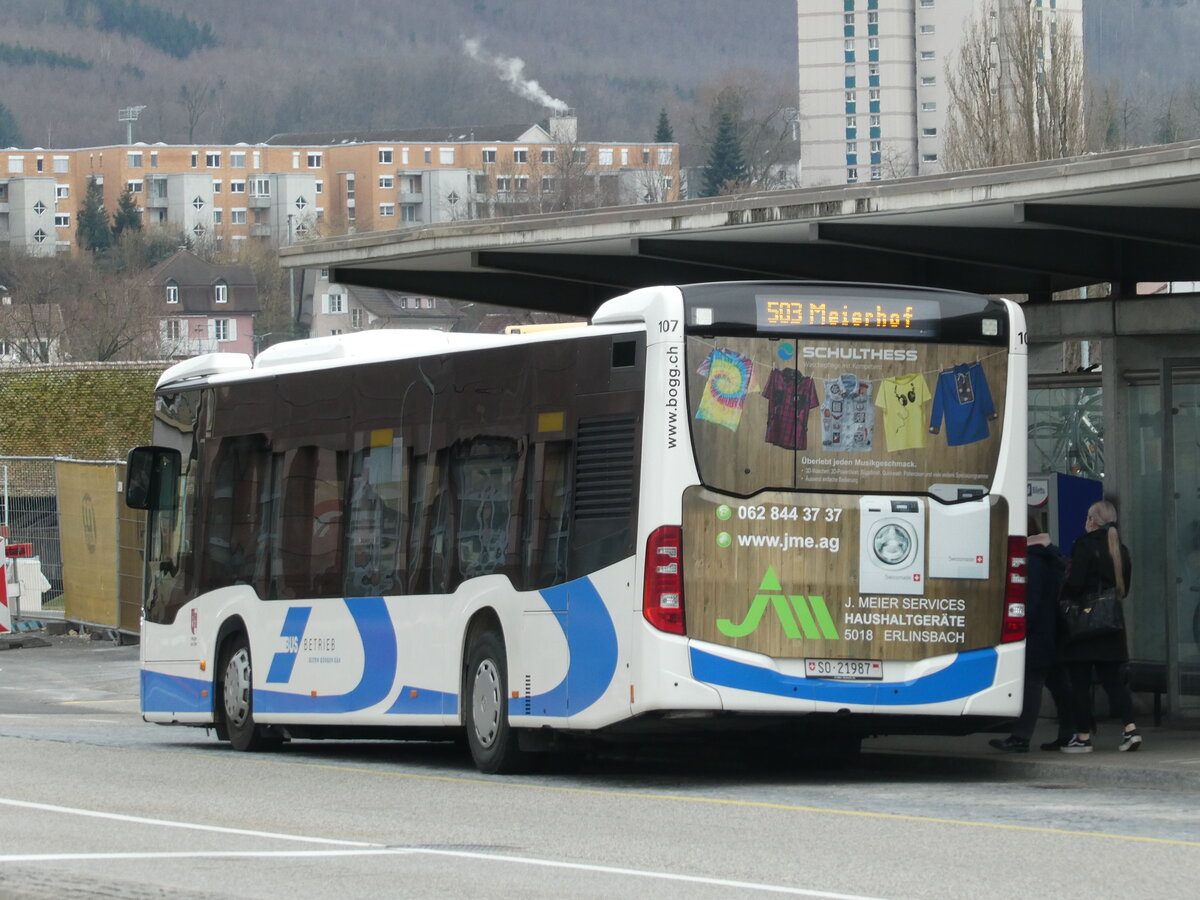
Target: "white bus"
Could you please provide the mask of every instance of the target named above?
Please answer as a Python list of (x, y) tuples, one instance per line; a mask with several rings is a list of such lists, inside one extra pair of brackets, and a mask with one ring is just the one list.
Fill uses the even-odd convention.
[(589, 740), (735, 731), (846, 748), (870, 733), (968, 733), (1020, 713), (1024, 627), (1026, 345), (1022, 312), (1013, 302), (953, 292), (851, 284), (742, 282), (644, 288), (603, 303), (586, 327), (510, 336), (379, 330), (275, 345), (256, 357), (216, 353), (167, 369), (157, 385), (153, 445), (130, 453), (126, 493), (128, 505), (149, 510), (145, 601), (141, 637), (141, 709), (146, 721), (209, 727), (239, 750), (259, 749), (301, 737), (451, 737), (464, 731), (476, 765), (485, 772), (515, 771), (540, 751)]

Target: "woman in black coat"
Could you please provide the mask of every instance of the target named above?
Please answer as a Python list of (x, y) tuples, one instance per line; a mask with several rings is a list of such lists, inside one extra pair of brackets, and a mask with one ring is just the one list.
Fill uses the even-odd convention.
[(1056, 636), (1059, 598), (1069, 562), (1031, 515), (1029, 519), (1026, 558), (1026, 635), (1023, 708), (1008, 738), (989, 740), (992, 747), (1005, 752), (1027, 752), (1039, 717), (1044, 688), (1048, 688), (1055, 703), (1058, 729), (1058, 738), (1042, 744), (1042, 750), (1059, 750), (1068, 744), (1074, 733), (1070, 717), (1074, 699), (1062, 668), (1058, 663)]
[[(1091, 734), (1094, 729), (1091, 687), (1093, 667), (1110, 699), (1114, 712), (1125, 724), (1119, 751), (1137, 751), (1143, 741), (1133, 721), (1132, 697), (1121, 677), (1121, 665), (1128, 660), (1126, 633), (1121, 631), (1063, 644), (1059, 657), (1068, 670), (1073, 698), (1074, 721), (1078, 730), (1074, 738), (1061, 748), (1064, 753), (1092, 752)], [(1089, 508), (1085, 527), (1087, 533), (1074, 544), (1070, 568), (1063, 592), (1064, 598), (1077, 606), (1099, 589), (1115, 587), (1122, 598), (1128, 593), (1131, 565), (1128, 549), (1121, 543), (1117, 529), (1115, 506), (1107, 501), (1099, 501)]]

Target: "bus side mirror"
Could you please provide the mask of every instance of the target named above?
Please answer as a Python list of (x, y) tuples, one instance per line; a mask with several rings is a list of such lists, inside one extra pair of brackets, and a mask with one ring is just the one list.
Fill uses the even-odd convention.
[(150, 510), (166, 510), (174, 507), (178, 481), (181, 470), (181, 455), (178, 450), (151, 446), (133, 448), (128, 455), (125, 484), (125, 501), (127, 506), (133, 509)]

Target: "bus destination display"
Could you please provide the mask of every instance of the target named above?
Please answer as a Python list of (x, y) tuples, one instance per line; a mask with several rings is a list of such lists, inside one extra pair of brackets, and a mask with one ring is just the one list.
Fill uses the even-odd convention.
[(936, 300), (876, 298), (815, 298), (761, 294), (756, 296), (757, 326), (760, 331), (829, 330), (871, 332), (882, 334), (926, 336), (933, 333), (933, 326), (940, 318), (940, 306)]

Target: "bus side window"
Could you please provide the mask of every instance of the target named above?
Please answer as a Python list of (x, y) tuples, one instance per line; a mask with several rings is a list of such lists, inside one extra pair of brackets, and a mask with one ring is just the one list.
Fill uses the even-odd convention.
[(516, 546), (516, 537), (520, 530), (514, 524), (519, 518), (518, 496), (521, 456), (516, 441), (510, 438), (481, 437), (456, 443), (452, 457), (453, 479), (457, 508), (456, 525), (457, 577), (454, 582), (489, 574), (505, 574), (516, 583), (519, 556)]
[(549, 587), (566, 581), (571, 499), (571, 482), (569, 477), (570, 443), (566, 441), (552, 441), (535, 444), (528, 454), (528, 472), (525, 480), (527, 512), (523, 537), (523, 587), (527, 590)]
[(279, 557), (282, 563), (282, 598), (331, 597), (341, 594), (341, 570), (345, 454), (317, 446), (302, 446), (286, 454), (279, 534)]
[(411, 469), (411, 504), (407, 582), (407, 594), (431, 593), (441, 590), (441, 580), (433, 574), (441, 564), (446, 551), (442, 545), (444, 538), (443, 510), (439, 508), (439, 503), (445, 492), (445, 449), (414, 457)]
[(255, 567), (259, 525), (258, 505), (262, 482), (266, 478), (269, 468), (269, 457), (264, 436), (257, 434), (222, 439), (215, 454), (213, 474), (207, 499), (207, 560), (203, 589), (211, 589), (241, 583), (252, 583)]
[(366, 436), (367, 447), (357, 451), (351, 459), (349, 486), (349, 504), (345, 534), (347, 542), (344, 591), (346, 596), (379, 596), (404, 592), (406, 543), (404, 529), (407, 506), (404, 457), (405, 453), (401, 441), (389, 430), (374, 432)]

